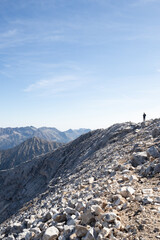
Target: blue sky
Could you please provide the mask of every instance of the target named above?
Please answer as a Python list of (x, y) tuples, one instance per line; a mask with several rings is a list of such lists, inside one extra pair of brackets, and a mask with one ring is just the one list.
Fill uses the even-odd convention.
[(148, 119), (160, 117), (160, 31), (160, 0), (154, 0), (29, 0), (0, 0), (0, 96), (1, 108), (0, 127), (34, 126), (38, 127), (45, 126), (55, 127), (61, 130), (84, 127), (94, 129), (107, 127), (114, 123), (128, 121), (138, 122), (142, 121), (142, 115), (145, 111)]

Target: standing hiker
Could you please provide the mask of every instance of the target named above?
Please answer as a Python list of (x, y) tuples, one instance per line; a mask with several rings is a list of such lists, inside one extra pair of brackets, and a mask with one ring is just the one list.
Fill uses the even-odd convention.
[(146, 115), (147, 114), (143, 113), (143, 122), (145, 122)]

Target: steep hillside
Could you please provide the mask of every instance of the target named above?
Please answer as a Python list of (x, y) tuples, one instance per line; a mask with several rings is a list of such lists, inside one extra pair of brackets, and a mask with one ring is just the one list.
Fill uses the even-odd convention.
[(45, 140), (48, 141), (54, 141), (64, 143), (66, 143), (72, 140), (73, 140), (81, 135), (90, 131), (90, 129), (84, 129), (74, 130), (63, 132), (60, 131), (55, 128), (41, 127), (43, 128), (27, 127), (22, 127), (20, 128), (0, 128), (0, 150), (3, 150), (15, 147), (16, 146), (28, 139), (34, 137), (34, 136)]
[(29, 139), (17, 146), (11, 149), (5, 150), (1, 150), (0, 153), (0, 170), (2, 170), (12, 168), (22, 163), (22, 162), (26, 162), (26, 161), (34, 158), (39, 155), (44, 154), (48, 152), (50, 152), (63, 145), (61, 143), (53, 142), (49, 142), (36, 137), (32, 137), (34, 138)]
[(51, 153), (34, 160), (30, 161), (15, 168), (4, 171), (0, 171), (0, 219), (3, 223), (0, 225), (1, 239), (5, 240), (10, 239), (14, 240), (31, 239), (40, 240), (53, 239), (64, 240), (66, 239), (77, 240), (131, 239), (142, 240), (155, 239), (159, 239), (160, 233), (160, 123), (160, 119), (156, 119), (140, 124), (128, 123), (120, 124), (116, 124), (105, 130), (101, 129), (93, 131), (81, 136), (72, 142)]

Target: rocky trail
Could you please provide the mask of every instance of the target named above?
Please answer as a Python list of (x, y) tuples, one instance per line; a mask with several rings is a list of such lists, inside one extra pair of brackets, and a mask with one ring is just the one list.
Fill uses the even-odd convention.
[[(154, 119), (141, 124), (128, 123), (116, 124), (105, 130), (101, 129), (83, 135), (60, 149), (48, 154), (42, 158), (30, 162), (11, 170), (0, 172), (0, 208), (1, 221), (0, 230), (0, 239), (7, 240), (32, 240), (52, 240), (56, 239), (61, 240), (103, 240), (108, 239), (137, 240), (160, 239), (160, 119)], [(19, 176), (15, 179), (15, 171), (19, 172)], [(17, 188), (21, 181), (21, 187)], [(7, 211), (8, 215), (4, 215)]]

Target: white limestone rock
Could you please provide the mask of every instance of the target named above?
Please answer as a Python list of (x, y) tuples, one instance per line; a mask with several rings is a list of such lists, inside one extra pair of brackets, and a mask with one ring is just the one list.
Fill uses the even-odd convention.
[(45, 232), (44, 231), (43, 240), (56, 240), (57, 239), (59, 235), (59, 231), (56, 227), (52, 226), (52, 227), (47, 228)]
[(64, 233), (64, 235), (72, 235), (70, 234), (74, 231), (75, 227), (74, 225), (64, 225), (63, 229)]
[(144, 196), (153, 196), (153, 189), (149, 188), (151, 189), (142, 189), (142, 192)]
[(95, 215), (99, 215), (103, 213), (104, 213), (104, 212), (100, 206), (98, 205), (92, 205), (91, 208), (91, 212), (95, 214)]
[(138, 179), (136, 175), (132, 175), (129, 177), (129, 181), (133, 183), (138, 181)]
[[(7, 240), (15, 240), (15, 237), (13, 235), (9, 235), (7, 238)], [(4, 238), (6, 237), (3, 238), (3, 236), (1, 234), (0, 237), (2, 237), (1, 239), (6, 239)]]
[(119, 194), (115, 195), (113, 195), (112, 199), (114, 207), (115, 206), (117, 206), (125, 203), (127, 201)]
[(92, 184), (94, 181), (94, 177), (90, 177), (88, 180), (89, 184)]
[(135, 191), (132, 187), (128, 186), (125, 186), (121, 188), (120, 191), (121, 196), (125, 198), (132, 197), (132, 196), (135, 192)]

